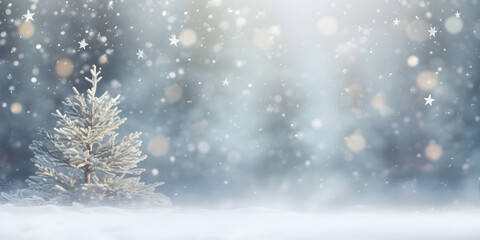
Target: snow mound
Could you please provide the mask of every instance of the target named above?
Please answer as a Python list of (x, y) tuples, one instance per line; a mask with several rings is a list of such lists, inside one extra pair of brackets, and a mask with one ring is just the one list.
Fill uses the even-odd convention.
[(415, 212), (385, 211), (344, 211), (305, 213), (258, 208), (248, 208), (232, 210), (212, 210), (189, 208), (150, 208), (124, 209), (109, 207), (99, 207), (87, 208), (79, 206), (63, 207), (53, 205), (21, 207), (8, 205), (0, 205), (0, 239), (29, 239), (70, 240), (101, 239), (109, 240), (146, 239), (272, 239), (407, 239), (473, 239), (480, 239), (480, 223), (477, 219), (480, 211), (451, 211), (419, 213)]

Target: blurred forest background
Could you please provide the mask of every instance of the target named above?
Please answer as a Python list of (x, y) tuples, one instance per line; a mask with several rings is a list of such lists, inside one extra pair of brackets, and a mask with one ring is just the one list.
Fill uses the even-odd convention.
[[(72, 97), (72, 85), (83, 91), (90, 87), (84, 79), (93, 63), (101, 68), (103, 79), (99, 87), (113, 96), (121, 95), (122, 116), (129, 118), (119, 132), (142, 131), (143, 151), (149, 157), (141, 164), (148, 170), (141, 176), (145, 182), (166, 181), (158, 190), (168, 195), (175, 204), (194, 204), (224, 206), (265, 203), (271, 205), (292, 204), (300, 207), (354, 204), (420, 204), (435, 205), (477, 202), (480, 171), (479, 123), (479, 88), (480, 4), (477, 0), (449, 1), (386, 0), (382, 1), (272, 1), (181, 0), (165, 1), (144, 0), (134, 1), (115, 0), (61, 1), (10, 1), (0, 0), (0, 186), (6, 189), (21, 186), (26, 178), (34, 173), (29, 146), (40, 128), (52, 129), (55, 124), (51, 115), (66, 97)], [(430, 93), (435, 100), (433, 106), (425, 105), (425, 99)], [(35, 21), (27, 21), (23, 16), (29, 9)], [(83, 38), (88, 44), (84, 49), (78, 47)], [(179, 39), (178, 46), (170, 43), (173, 36)], [(136, 56), (139, 51), (144, 51), (144, 58)], [(437, 32), (433, 36), (429, 31), (433, 26)]]

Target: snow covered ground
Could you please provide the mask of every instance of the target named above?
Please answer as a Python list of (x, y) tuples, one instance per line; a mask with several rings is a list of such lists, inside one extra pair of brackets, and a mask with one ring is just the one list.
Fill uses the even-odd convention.
[(10, 205), (0, 205), (0, 239), (67, 239), (71, 240), (100, 239), (261, 239), (407, 239), (480, 239), (480, 210), (429, 212), (399, 211), (367, 211), (363, 210), (305, 213), (259, 208), (247, 208), (231, 210), (212, 210), (183, 208), (123, 209), (107, 207), (97, 207), (93, 208), (48, 206), (30, 207), (18, 207)]

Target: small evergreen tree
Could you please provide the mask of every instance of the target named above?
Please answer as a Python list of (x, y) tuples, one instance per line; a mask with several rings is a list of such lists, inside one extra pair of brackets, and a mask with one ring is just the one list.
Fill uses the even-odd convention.
[[(73, 87), (75, 96), (73, 101), (68, 98), (61, 103), (67, 108), (63, 114), (58, 110), (53, 115), (57, 120), (56, 127), (53, 134), (42, 129), (41, 134), (44, 139), (40, 141), (34, 141), (30, 147), (34, 154), (32, 160), (38, 169), (35, 176), (31, 176), (27, 181), (31, 190), (35, 191), (48, 200), (54, 199), (66, 203), (78, 202), (89, 203), (119, 203), (154, 200), (155, 203), (168, 204), (170, 199), (161, 194), (154, 193), (155, 187), (162, 183), (155, 183), (148, 185), (140, 182), (140, 177), (130, 176), (141, 174), (145, 169), (137, 168), (137, 164), (146, 158), (139, 149), (141, 142), (138, 138), (141, 133), (137, 132), (128, 135), (117, 141), (118, 134), (114, 131), (127, 120), (117, 115), (122, 111), (117, 108), (119, 96), (115, 98), (110, 98), (107, 91), (99, 97), (95, 97), (98, 82), (102, 79), (96, 69), (95, 64), (91, 70), (92, 78), (84, 78), (93, 85), (87, 92), (86, 98)], [(6, 194), (1, 194), (7, 198)]]

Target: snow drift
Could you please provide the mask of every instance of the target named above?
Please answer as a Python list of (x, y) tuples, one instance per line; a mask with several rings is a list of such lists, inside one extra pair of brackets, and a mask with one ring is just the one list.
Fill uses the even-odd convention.
[(316, 239), (455, 239), (480, 239), (480, 223), (477, 219), (480, 211), (432, 211), (426, 212), (404, 211), (366, 211), (362, 210), (317, 212), (307, 213), (259, 208), (247, 208), (231, 210), (213, 210), (186, 208), (158, 208), (124, 209), (108, 207), (85, 208), (80, 206), (62, 207), (51, 205), (31, 207), (21, 207), (8, 205), (0, 205), (0, 239), (43, 239), (56, 240), (113, 239), (117, 240), (128, 239)]

